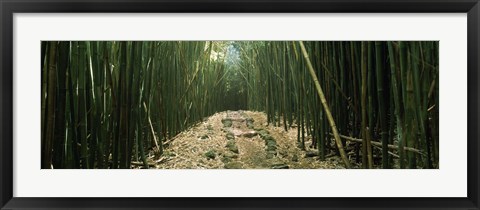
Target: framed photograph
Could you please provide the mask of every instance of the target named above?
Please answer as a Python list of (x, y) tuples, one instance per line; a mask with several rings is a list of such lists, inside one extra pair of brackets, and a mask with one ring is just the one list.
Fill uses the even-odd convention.
[(0, 181), (0, 209), (264, 209), (384, 209), (479, 209), (478, 156), (479, 7), (478, 0), (386, 1), (291, 1), (275, 0), (241, 1), (194, 0), (176, 1), (153, 0), (141, 1), (120, 0), (90, 1), (1, 1), (1, 38)]

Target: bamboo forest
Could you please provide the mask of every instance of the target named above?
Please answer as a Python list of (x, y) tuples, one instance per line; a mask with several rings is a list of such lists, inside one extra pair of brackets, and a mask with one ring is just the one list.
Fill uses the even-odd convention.
[(41, 169), (439, 169), (439, 41), (41, 41)]

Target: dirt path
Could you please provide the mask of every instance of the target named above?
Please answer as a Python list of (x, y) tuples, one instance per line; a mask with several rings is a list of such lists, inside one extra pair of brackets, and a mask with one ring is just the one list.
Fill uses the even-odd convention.
[(181, 133), (171, 140), (166, 148), (162, 157), (158, 159), (153, 158), (148, 161), (156, 164), (153, 168), (166, 169), (277, 169), (303, 169), (326, 168), (343, 168), (340, 159), (334, 156), (329, 158), (325, 161), (320, 161), (315, 157), (308, 157), (307, 152), (303, 151), (296, 147), (296, 143), (297, 129), (290, 129), (287, 133), (283, 128), (267, 125), (265, 113), (248, 111), (227, 111), (225, 112), (217, 113), (206, 120)]

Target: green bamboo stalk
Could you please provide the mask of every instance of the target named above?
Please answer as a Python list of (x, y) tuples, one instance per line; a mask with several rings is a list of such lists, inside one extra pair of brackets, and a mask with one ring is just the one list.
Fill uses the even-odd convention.
[(329, 122), (333, 133), (335, 138), (336, 143), (344, 163), (346, 168), (350, 168), (350, 164), (343, 148), (342, 142), (341, 141), (334, 121), (331, 113), (322, 90), (317, 78), (314, 70), (302, 41), (299, 41), (300, 46), (305, 59), (309, 70), (316, 87), (318, 94), (320, 98)]
[(397, 135), (399, 150), (399, 158), (400, 166), (401, 168), (405, 168), (405, 156), (404, 145), (403, 122), (403, 118), (402, 103), (400, 102), (400, 98), (401, 96), (399, 87), (397, 83), (397, 73), (395, 65), (395, 60), (394, 56), (395, 56), (393, 49), (392, 42), (387, 42), (388, 49), (390, 61), (391, 76), (393, 96), (394, 100), (395, 111), (397, 131)]
[(376, 110), (376, 108), (373, 103), (373, 98), (376, 96), (373, 87), (376, 85), (372, 78), (373, 73), (373, 60), (372, 62), (373, 54), (373, 42), (368, 41), (370, 42), (367, 42), (367, 70), (368, 74), (367, 81), (367, 91), (368, 103), (367, 107), (368, 111), (368, 127), (366, 131), (367, 143), (367, 152), (369, 159), (369, 168), (373, 168), (373, 157), (371, 141), (371, 137), (374, 127), (374, 121), (376, 121), (376, 115), (374, 115), (374, 110)]
[[(427, 89), (421, 87), (420, 78), (420, 71), (418, 68), (418, 62), (413, 62), (412, 63), (413, 79), (413, 83), (415, 94), (415, 98), (416, 104), (418, 104), (416, 109), (415, 109), (418, 125), (419, 130), (418, 134), (418, 138), (423, 145), (424, 150), (428, 153), (424, 160), (424, 164), (423, 164), (425, 168), (431, 168), (432, 164), (430, 158), (429, 143), (425, 133), (425, 128), (427, 112), (427, 107), (426, 109), (427, 103), (427, 98), (425, 94)], [(413, 61), (414, 58), (419, 58), (418, 53), (420, 42), (413, 42), (411, 49), (411, 60)]]
[(369, 168), (367, 153), (367, 140), (368, 142), (366, 135), (368, 134), (366, 133), (367, 127), (367, 121), (366, 108), (367, 110), (366, 103), (366, 95), (367, 87), (366, 80), (367, 76), (366, 63), (365, 43), (363, 41), (361, 47), (362, 51), (361, 68), (361, 76), (362, 80), (361, 85), (361, 107), (362, 119), (361, 123), (362, 128), (361, 129), (363, 142), (362, 143), (362, 164), (363, 168)]
[[(416, 116), (415, 117), (416, 112), (415, 108), (416, 106), (414, 88), (413, 74), (412, 69), (406, 54), (407, 50), (407, 43), (400, 42), (400, 47), (401, 71), (405, 71), (407, 79), (406, 82), (406, 98), (405, 105), (406, 103), (405, 114), (405, 130), (407, 138), (406, 139), (406, 145), (409, 147), (416, 147), (417, 131), (417, 125), (418, 127)], [(410, 152), (407, 152), (408, 158), (409, 168), (416, 168), (416, 155)]]
[(385, 107), (387, 103), (385, 103), (384, 94), (384, 83), (383, 79), (385, 70), (383, 64), (383, 43), (376, 40), (375, 45), (375, 54), (376, 68), (375, 66), (376, 72), (377, 89), (378, 101), (377, 99), (379, 110), (379, 118), (381, 130), (382, 154), (382, 167), (385, 169), (390, 168), (389, 164), (388, 155), (388, 135), (387, 130), (388, 132), (386, 109)]
[(41, 163), (43, 169), (47, 169), (51, 168), (52, 164), (52, 149), (54, 140), (55, 118), (55, 89), (57, 65), (56, 60), (57, 46), (57, 42), (49, 42), (48, 65), (47, 81), (47, 85), (46, 113), (46, 123), (44, 132), (45, 134), (44, 139), (42, 139), (42, 145), (43, 153)]
[(77, 81), (78, 89), (78, 98), (77, 105), (78, 103), (77, 109), (78, 115), (77, 113), (78, 119), (78, 130), (79, 138), (81, 145), (81, 155), (80, 157), (82, 168), (86, 169), (90, 168), (88, 162), (88, 143), (87, 114), (88, 114), (86, 98), (86, 83), (88, 71), (86, 61), (86, 51), (85, 42), (78, 42), (78, 58), (77, 56), (78, 64), (78, 83)]
[(74, 59), (78, 56), (77, 43), (73, 41), (70, 47), (70, 66), (68, 74), (68, 90), (69, 106), (70, 120), (68, 124), (71, 128), (71, 138), (70, 145), (73, 158), (73, 162), (71, 164), (71, 168), (80, 168), (80, 152), (78, 147), (79, 143), (79, 133), (77, 123), (76, 110), (77, 100), (77, 96), (74, 92), (74, 88), (76, 85), (74, 77), (77, 75), (78, 69), (77, 59)]
[(58, 61), (57, 74), (58, 78), (56, 78), (57, 88), (56, 92), (57, 92), (55, 108), (55, 122), (53, 154), (53, 159), (52, 161), (54, 168), (65, 168), (66, 150), (65, 152), (66, 136), (66, 129), (65, 122), (66, 118), (65, 114), (66, 108), (66, 73), (68, 70), (68, 58), (70, 47), (69, 42), (62, 41), (58, 45)]

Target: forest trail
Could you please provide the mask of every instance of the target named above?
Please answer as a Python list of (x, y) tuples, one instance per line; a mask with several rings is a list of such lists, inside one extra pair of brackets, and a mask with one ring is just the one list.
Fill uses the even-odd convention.
[[(296, 146), (297, 128), (292, 128), (287, 132), (281, 127), (276, 127), (267, 124), (266, 114), (261, 112), (243, 111), (227, 111), (214, 114), (202, 122), (198, 123), (167, 142), (163, 154), (160, 158), (150, 155), (148, 160), (151, 164), (150, 168), (167, 169), (308, 169), (321, 168), (325, 169), (344, 168), (341, 160), (336, 156), (329, 157), (324, 161), (319, 161), (314, 151), (303, 151)], [(306, 145), (310, 144), (307, 139)]]

